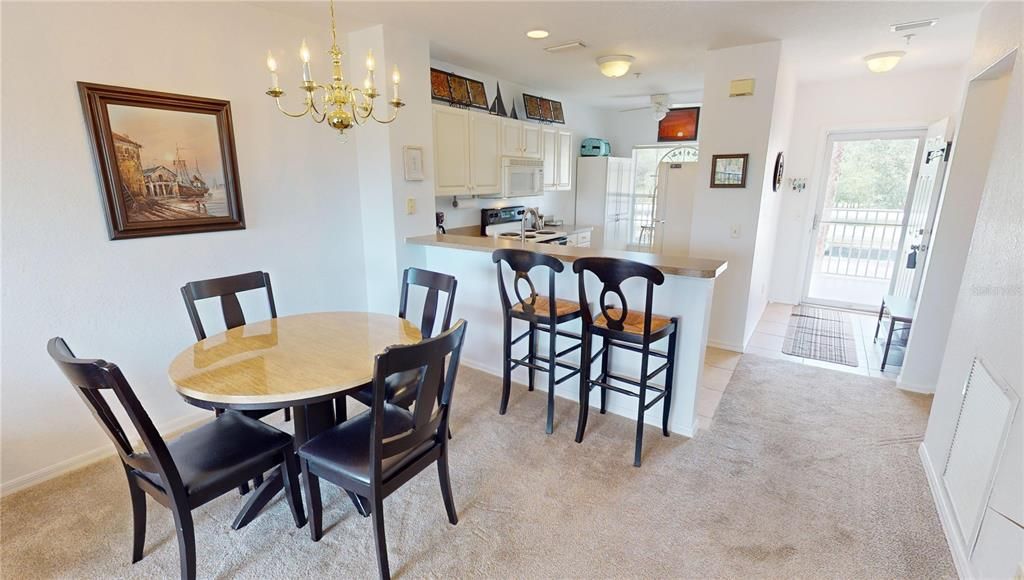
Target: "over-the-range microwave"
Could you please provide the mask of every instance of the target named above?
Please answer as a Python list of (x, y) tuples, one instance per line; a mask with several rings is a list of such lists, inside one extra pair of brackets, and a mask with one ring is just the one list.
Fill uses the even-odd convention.
[(543, 194), (543, 160), (505, 157), (502, 161), (502, 197), (515, 197), (538, 196)]

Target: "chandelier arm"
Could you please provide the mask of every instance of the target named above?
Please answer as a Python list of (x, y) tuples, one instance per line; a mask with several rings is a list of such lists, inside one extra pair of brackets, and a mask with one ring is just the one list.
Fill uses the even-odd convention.
[(371, 118), (378, 123), (385, 124), (389, 124), (396, 120), (398, 115), (398, 109), (395, 107), (394, 111), (389, 119), (385, 120), (380, 119), (371, 113)]
[(275, 97), (275, 101), (279, 110), (287, 116), (294, 118), (300, 118), (310, 113), (310, 104), (307, 100), (306, 107), (302, 112), (298, 113), (292, 113), (284, 109), (282, 105), (279, 97)]

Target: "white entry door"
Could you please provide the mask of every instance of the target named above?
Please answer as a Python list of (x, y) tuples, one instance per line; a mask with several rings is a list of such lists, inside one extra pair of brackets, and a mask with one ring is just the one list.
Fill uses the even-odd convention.
[(903, 244), (909, 209), (912, 205), (918, 169), (923, 155), (926, 130), (886, 130), (862, 132), (833, 132), (828, 135), (808, 258), (809, 265), (803, 298), (804, 302), (844, 308), (876, 311), (884, 295), (889, 293), (901, 259), (899, 252)]
[(925, 142), (925, 151), (919, 163), (917, 180), (908, 213), (897, 270), (892, 282), (891, 294), (916, 299), (918, 294), (927, 258), (939, 199), (944, 179), (946, 163), (948, 159), (950, 143), (948, 139), (949, 118), (945, 118), (930, 125)]

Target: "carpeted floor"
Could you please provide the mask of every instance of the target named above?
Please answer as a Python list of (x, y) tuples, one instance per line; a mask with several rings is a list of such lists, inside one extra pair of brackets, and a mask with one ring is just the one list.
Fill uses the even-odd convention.
[[(573, 443), (576, 405), (559, 399), (555, 434), (544, 435), (544, 393), (515, 388), (508, 416), (497, 416), (499, 380), (467, 368), (461, 373), (453, 417), (452, 478), (461, 523), (448, 525), (433, 468), (384, 502), (392, 570), (396, 577), (671, 577), (936, 578), (956, 576), (917, 454), (932, 399), (899, 391), (889, 382), (746, 354), (737, 368), (710, 430), (691, 440), (675, 435), (667, 439), (649, 427), (643, 468), (632, 468), (633, 422), (621, 417), (593, 413), (583, 445)], [(131, 522), (124, 474), (112, 459), (5, 498), (2, 503), (2, 578), (177, 577), (178, 557), (170, 513), (151, 500), (145, 559), (130, 565)], [(236, 533), (229, 526), (242, 500), (232, 493), (196, 511), (198, 570), (200, 578), (341, 577), (371, 578), (376, 575), (370, 520), (359, 517), (345, 496), (325, 485), (325, 537), (314, 545), (305, 529), (295, 529), (283, 499), (277, 499), (253, 524)]]

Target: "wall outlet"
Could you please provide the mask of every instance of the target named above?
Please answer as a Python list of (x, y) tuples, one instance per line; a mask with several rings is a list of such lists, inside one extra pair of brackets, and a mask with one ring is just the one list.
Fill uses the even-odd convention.
[(408, 197), (406, 201), (406, 215), (412, 215), (416, 213), (416, 199), (412, 197)]
[(741, 224), (733, 224), (730, 228), (730, 235), (732, 239), (737, 239), (741, 237)]

